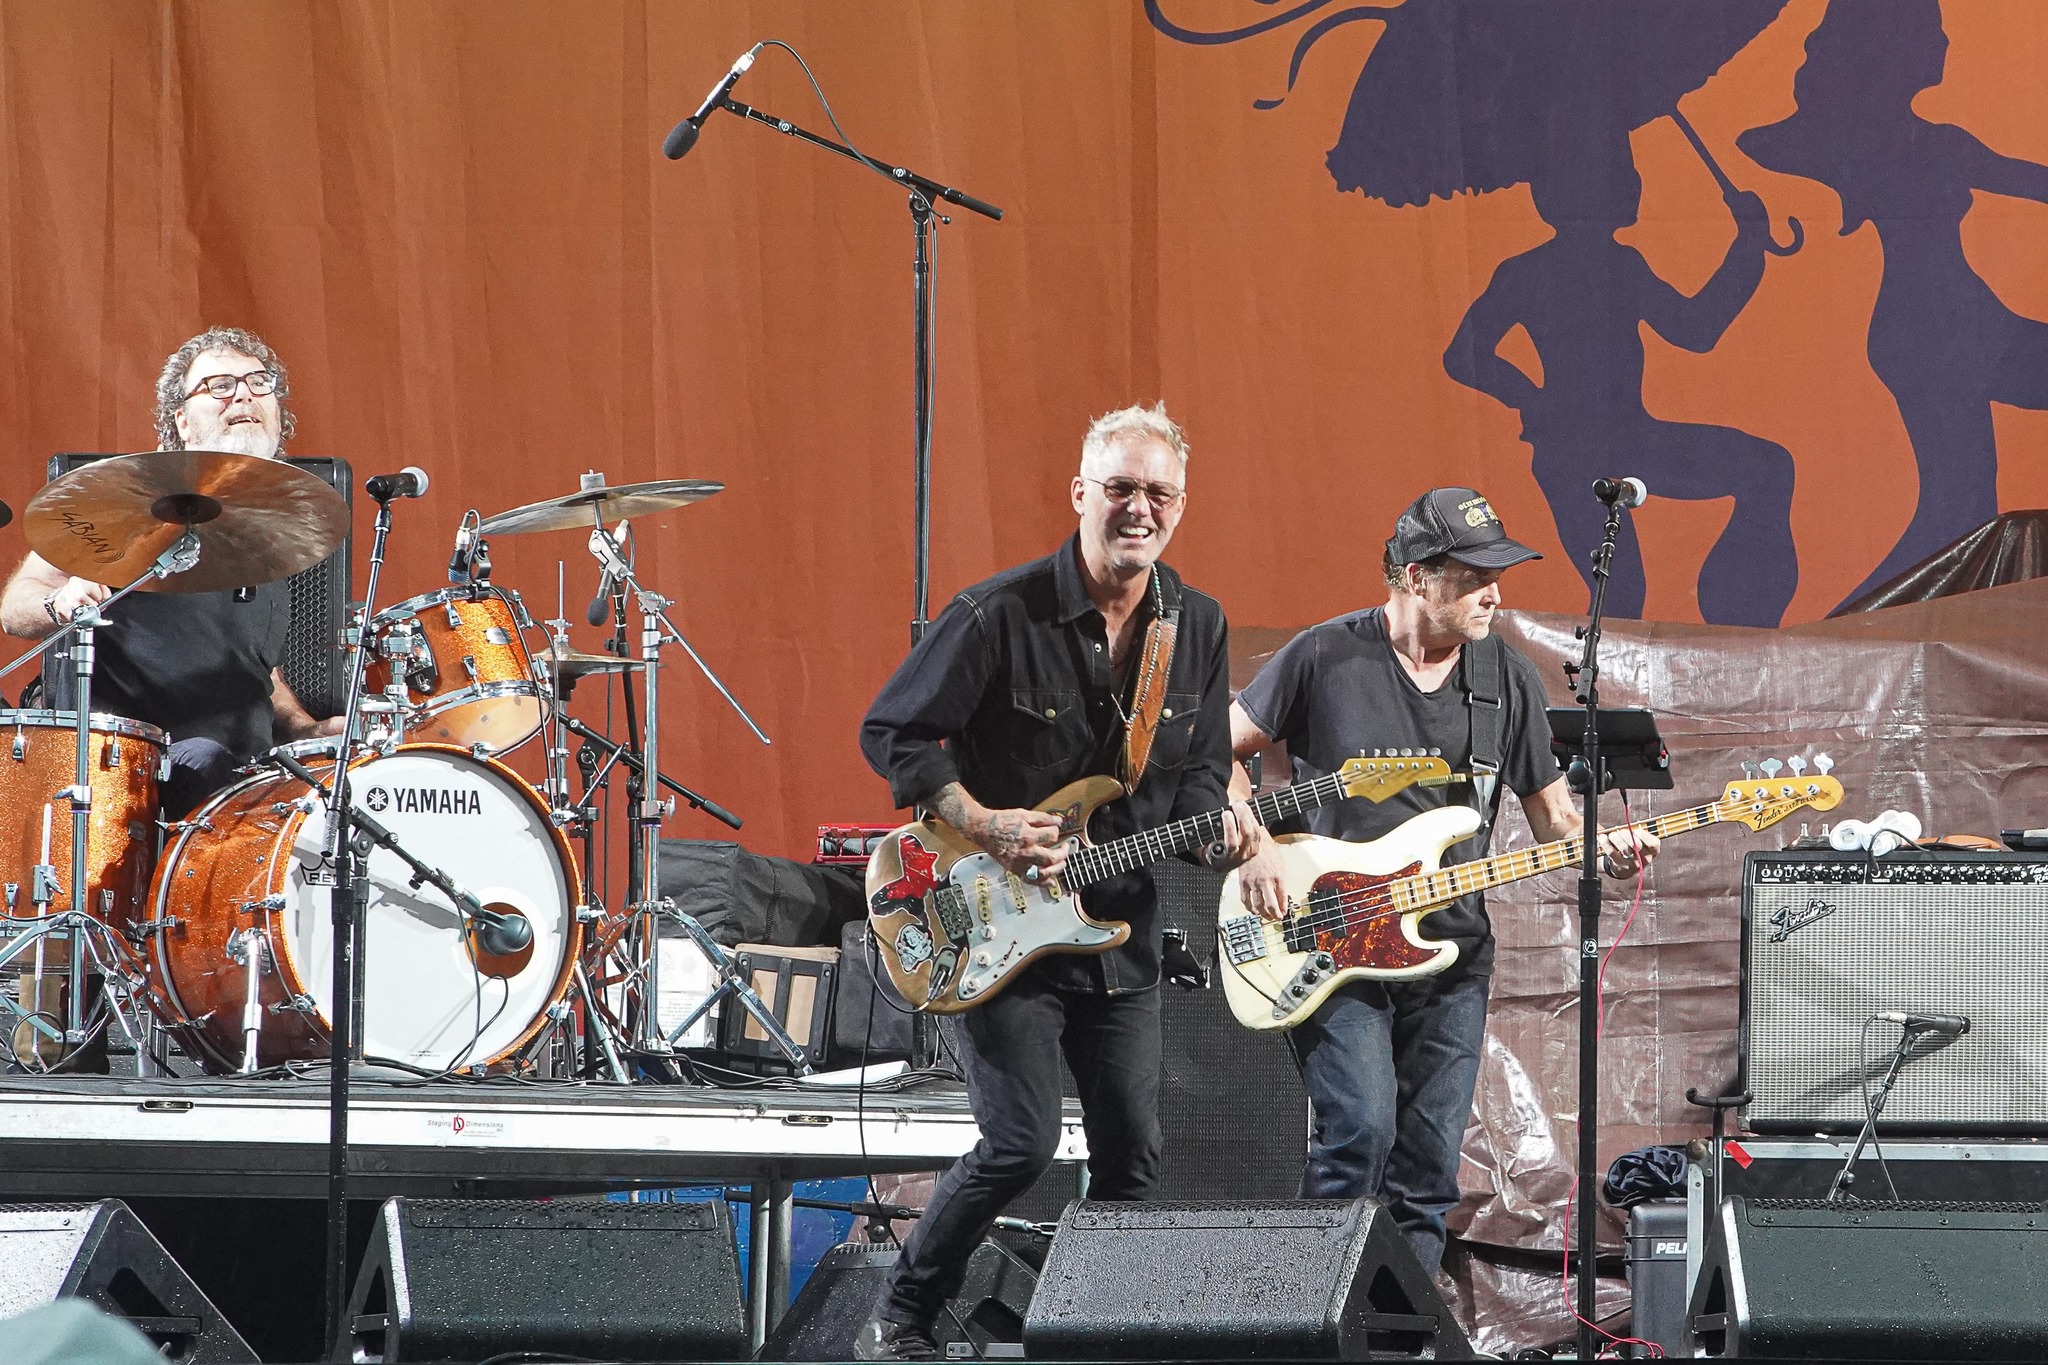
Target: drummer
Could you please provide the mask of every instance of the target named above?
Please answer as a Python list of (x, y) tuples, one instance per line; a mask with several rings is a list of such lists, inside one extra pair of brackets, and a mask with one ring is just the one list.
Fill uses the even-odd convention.
[[(281, 671), (292, 606), (287, 580), (237, 590), (180, 594), (134, 593), (117, 604), (98, 633), (92, 708), (155, 725), (171, 734), (171, 774), (160, 790), (166, 817), (180, 818), (230, 781), (235, 767), (279, 742), (340, 732), (342, 721), (313, 718), (288, 686)], [(262, 339), (240, 328), (213, 327), (188, 341), (169, 356), (156, 383), (156, 424), (160, 450), (198, 450), (276, 458), (295, 430), (285, 366)], [(114, 588), (66, 574), (32, 551), (0, 592), (0, 631), (26, 639), (41, 639), (55, 632), (81, 604), (107, 600)], [(52, 671), (59, 684), (45, 703), (62, 709), (76, 693), (68, 665)]]

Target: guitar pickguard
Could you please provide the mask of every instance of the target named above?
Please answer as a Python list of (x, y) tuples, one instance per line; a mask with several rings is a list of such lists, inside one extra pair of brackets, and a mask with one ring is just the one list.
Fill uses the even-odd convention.
[(1338, 969), (1361, 967), (1382, 971), (1407, 969), (1433, 960), (1437, 950), (1417, 948), (1403, 933), (1403, 915), (1393, 909), (1387, 884), (1418, 873), (1421, 863), (1412, 863), (1392, 873), (1379, 875), (1348, 871), (1326, 872), (1311, 883), (1307, 911), (1297, 914), (1285, 931), (1289, 952), (1327, 952)]

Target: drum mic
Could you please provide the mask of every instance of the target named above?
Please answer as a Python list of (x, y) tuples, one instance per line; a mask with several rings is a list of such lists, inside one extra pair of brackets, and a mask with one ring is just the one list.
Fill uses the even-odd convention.
[(509, 956), (524, 949), (533, 942), (533, 927), (524, 915), (513, 909), (502, 911), (484, 907), (472, 901), (464, 906), (465, 911), (476, 927), (476, 947), (484, 953), (493, 956)]
[(366, 480), (365, 491), (377, 502), (386, 503), (400, 497), (417, 498), (424, 495), (429, 485), (429, 477), (425, 471), (416, 466), (408, 466), (397, 473), (372, 476)]
[(751, 67), (766, 44), (758, 43), (739, 57), (714, 87), (697, 110), (674, 128), (663, 142), (663, 153), (668, 159), (675, 160), (687, 154), (697, 141), (703, 123), (725, 100), (739, 80)]
[[(603, 566), (598, 592), (586, 608), (586, 622), (593, 627), (603, 627), (613, 619), (613, 599), (623, 581), (623, 576), (615, 572), (613, 559), (601, 555)], [(622, 544), (629, 531), (629, 522), (622, 520), (610, 539), (616, 544)], [(601, 533), (601, 528), (593, 534), (593, 545), (597, 535)]]
[(448, 575), (451, 583), (460, 583), (472, 580), (474, 576), (474, 560), (476, 541), (476, 533), (469, 520), (477, 514), (472, 508), (465, 516), (455, 537), (454, 550), (448, 565)]

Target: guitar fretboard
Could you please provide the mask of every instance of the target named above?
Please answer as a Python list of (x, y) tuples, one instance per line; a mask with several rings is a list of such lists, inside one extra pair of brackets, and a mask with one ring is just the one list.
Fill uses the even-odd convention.
[[(1470, 893), (1583, 862), (1585, 839), (1578, 835), (1517, 851), (1456, 865), (1401, 880), (1389, 888), (1394, 907), (1403, 911), (1418, 910), (1448, 903)], [(1727, 820), (1740, 804), (1725, 799), (1626, 826), (1630, 830), (1646, 832), (1662, 839)]]
[[(1222, 837), (1224, 811), (1220, 809), (1189, 817), (1103, 844), (1083, 846), (1070, 856), (1063, 879), (1074, 890), (1161, 861), (1199, 845), (1214, 842)], [(1249, 805), (1255, 819), (1264, 826), (1344, 798), (1347, 794), (1346, 775), (1341, 771), (1312, 780), (1281, 788), (1250, 798)]]

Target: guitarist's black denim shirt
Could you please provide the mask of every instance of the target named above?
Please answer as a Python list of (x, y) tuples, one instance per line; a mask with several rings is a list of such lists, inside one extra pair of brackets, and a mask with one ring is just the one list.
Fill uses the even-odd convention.
[[(996, 575), (956, 595), (877, 696), (862, 725), (861, 748), (900, 808), (917, 805), (957, 779), (980, 803), (993, 809), (1033, 807), (1063, 786), (1088, 776), (1117, 774), (1128, 694), (1113, 699), (1105, 622), (1086, 592), (1078, 566), (1078, 536), (1051, 555)], [(1226, 805), (1229, 767), (1227, 624), (1216, 600), (1188, 586), (1163, 562), (1153, 569), (1167, 607), (1180, 606), (1180, 622), (1162, 714), (1147, 768), (1135, 794), (1109, 802), (1098, 811), (1088, 833), (1098, 843)], [(1086, 888), (1082, 903), (1095, 918), (1129, 921), (1133, 933), (1121, 948), (1099, 955), (1050, 954), (1028, 968), (1061, 989), (1125, 991), (1153, 988), (1160, 976), (1160, 924), (1152, 875), (1141, 870)], [(1139, 631), (1151, 617), (1150, 606), (1140, 610)]]

